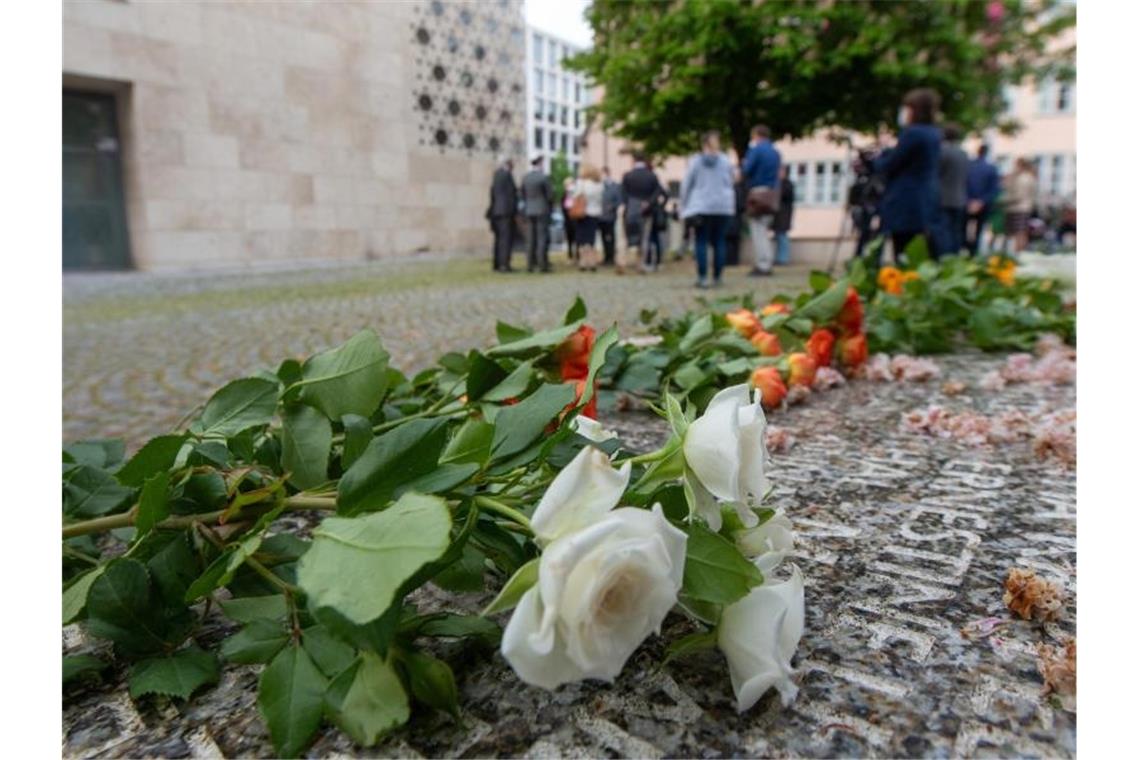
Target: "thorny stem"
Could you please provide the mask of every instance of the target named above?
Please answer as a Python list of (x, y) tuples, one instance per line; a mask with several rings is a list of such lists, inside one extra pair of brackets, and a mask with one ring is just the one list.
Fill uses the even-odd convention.
[[(62, 529), (62, 539), (95, 533), (105, 532), (134, 525), (136, 514), (132, 511), (65, 525)], [(196, 523), (214, 523), (228, 511), (224, 509), (215, 511), (191, 515), (169, 517), (155, 525), (156, 529), (172, 530), (189, 528)], [(285, 511), (328, 510), (336, 510), (336, 498), (300, 495), (285, 498)], [(275, 506), (269, 502), (263, 505), (250, 505), (243, 513), (255, 513), (271, 510)]]
[(261, 562), (250, 556), (245, 559), (245, 564), (270, 583), (287, 595), (291, 597), (300, 591), (298, 587), (288, 583), (280, 578)]

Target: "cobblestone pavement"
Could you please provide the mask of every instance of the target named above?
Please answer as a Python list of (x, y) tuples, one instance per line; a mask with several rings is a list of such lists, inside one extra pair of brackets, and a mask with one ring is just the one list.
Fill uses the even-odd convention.
[[(125, 437), (131, 446), (166, 431), (225, 382), (291, 356), (302, 357), (339, 343), (366, 326), (378, 331), (396, 366), (407, 372), (422, 368), (446, 351), (490, 345), (497, 319), (539, 327), (556, 325), (577, 294), (582, 294), (596, 327), (618, 320), (627, 335), (635, 331), (642, 308), (677, 314), (695, 305), (692, 261), (671, 263), (654, 276), (616, 276), (609, 270), (583, 274), (571, 270), (559, 252), (554, 275), (495, 275), (483, 258), (430, 256), (379, 262), (288, 269), (176, 274), (141, 273), (68, 275), (64, 277), (63, 432), (65, 441), (96, 437)], [(748, 279), (746, 266), (727, 269), (724, 288), (709, 294), (733, 294), (755, 289), (760, 299), (780, 291), (795, 292), (803, 288), (808, 268), (791, 266), (766, 279)]]

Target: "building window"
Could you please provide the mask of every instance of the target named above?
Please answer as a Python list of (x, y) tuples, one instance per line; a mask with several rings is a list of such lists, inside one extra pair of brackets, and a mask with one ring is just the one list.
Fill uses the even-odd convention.
[(547, 103), (548, 112), (547, 117), (547, 121), (552, 124), (555, 124), (557, 121), (557, 107), (555, 103), (549, 100)]
[(1052, 156), (1051, 160), (1049, 190), (1050, 196), (1059, 196), (1064, 192), (1066, 156), (1058, 154)]
[(579, 138), (575, 137), (570, 142), (572, 156), (573, 155), (577, 156), (580, 151), (580, 142)]
[(557, 148), (557, 135), (552, 129), (549, 133), (549, 149), (554, 152)]
[(560, 122), (562, 126), (568, 126), (568, 110), (567, 106), (561, 106), (561, 117)]
[(543, 102), (541, 98), (536, 97), (534, 103), (534, 119), (537, 121), (541, 121), (543, 112)]
[(574, 84), (574, 101), (576, 104), (582, 102), (581, 83), (576, 81)]
[(562, 45), (561, 50), (561, 55), (560, 62), (565, 59), (570, 57), (571, 53), (569, 49), (566, 45)]
[(547, 76), (547, 94), (551, 97), (557, 97), (557, 82), (554, 73), (548, 71)]
[(543, 55), (543, 37), (536, 33), (532, 35), (533, 60), (541, 62)]
[(841, 191), (845, 181), (842, 162), (833, 162), (831, 165), (831, 179), (828, 196), (828, 202), (833, 205), (838, 205), (840, 202)]
[(547, 47), (548, 56), (547, 61), (548, 67), (553, 68), (556, 66), (557, 48), (558, 47), (552, 40)]
[(569, 101), (570, 97), (570, 84), (569, 77), (563, 74), (562, 79), (562, 99), (565, 101)]
[(543, 146), (543, 131), (541, 127), (536, 127), (534, 131), (534, 147), (540, 150)]
[(795, 189), (795, 197), (796, 201), (801, 203), (805, 201), (807, 196), (808, 172), (808, 167), (806, 163), (791, 164), (790, 174), (794, 177)]
[(534, 84), (535, 92), (539, 94), (543, 94), (543, 77), (541, 72), (538, 68), (534, 68)]
[(577, 131), (580, 127), (580, 121), (581, 113), (578, 109), (574, 109), (574, 127)]
[(1074, 112), (1075, 102), (1075, 85), (1070, 82), (1058, 82), (1049, 76), (1038, 83), (1038, 113), (1045, 115), (1067, 114)]
[(1010, 117), (1015, 116), (1016, 106), (1016, 97), (1017, 91), (1014, 86), (1008, 84), (1003, 86), (1002, 91), (1003, 108), (1002, 115)]
[(560, 141), (561, 143), (561, 152), (565, 153), (569, 153), (568, 144), (568, 137), (566, 133), (562, 133)]

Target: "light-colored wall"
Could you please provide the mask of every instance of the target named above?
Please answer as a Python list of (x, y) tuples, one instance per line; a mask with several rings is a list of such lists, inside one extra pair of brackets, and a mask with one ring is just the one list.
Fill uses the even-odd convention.
[[(518, 0), (444, 6), (446, 17), (435, 17), (427, 2), (327, 3), (303, 2), (146, 2), (115, 0), (65, 0), (63, 18), (64, 85), (118, 91), (132, 257), (140, 269), (194, 268), (306, 259), (359, 259), (411, 253), (419, 250), (482, 251), (490, 245), (484, 214), (495, 153), (515, 153), (519, 166), (523, 144), (522, 13)], [(446, 98), (460, 99), (467, 120), (475, 98), (491, 107), (495, 126), (453, 125), (440, 111)], [(439, 52), (443, 44), (439, 29), (454, 27), (462, 45), (451, 59)], [(425, 81), (424, 71), (440, 59), (449, 65), (446, 82)], [(415, 103), (421, 90), (436, 95), (436, 111), (422, 114)], [(447, 147), (432, 143), (434, 124), (452, 129)], [(418, 45), (413, 34), (420, 25), (431, 28), (432, 44)], [(493, 51), (489, 59), (476, 61), (471, 53), (477, 40)], [(474, 71), (475, 85), (464, 91), (458, 82), (460, 69)], [(458, 144), (465, 129), (478, 138), (473, 149)], [(492, 74), (504, 84), (492, 95), (484, 86)], [(491, 133), (503, 141), (499, 151), (487, 147)], [(461, 24), (457, 15), (463, 6), (475, 17)], [(509, 103), (510, 122), (498, 118)]]

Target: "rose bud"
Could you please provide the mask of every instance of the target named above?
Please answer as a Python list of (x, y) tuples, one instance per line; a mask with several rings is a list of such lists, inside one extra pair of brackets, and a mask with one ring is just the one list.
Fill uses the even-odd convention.
[(828, 329), (817, 329), (811, 335), (805, 345), (806, 352), (815, 360), (817, 368), (830, 366), (835, 339), (834, 334)]
[(750, 339), (752, 344), (762, 356), (779, 356), (782, 352), (779, 339), (775, 334), (760, 329)]
[(760, 391), (763, 406), (770, 409), (776, 408), (787, 394), (787, 388), (776, 367), (763, 366), (757, 368), (752, 374), (750, 380), (752, 386)]
[(760, 321), (753, 312), (744, 308), (739, 308), (725, 315), (726, 319), (735, 330), (746, 338), (750, 337), (757, 331), (761, 329)]
[(770, 303), (762, 308), (760, 313), (761, 317), (776, 314), (787, 314), (791, 313), (790, 307), (783, 303)]
[(845, 301), (835, 319), (836, 324), (846, 333), (852, 334), (861, 332), (863, 319), (863, 305), (857, 292), (853, 287), (849, 287)]
[(839, 358), (842, 364), (850, 369), (854, 369), (860, 366), (866, 361), (868, 354), (866, 339), (864, 333), (857, 333), (840, 339), (838, 344)]
[(815, 377), (817, 366), (815, 360), (806, 353), (797, 352), (789, 355), (788, 360), (789, 369), (788, 384), (793, 385), (810, 386)]

